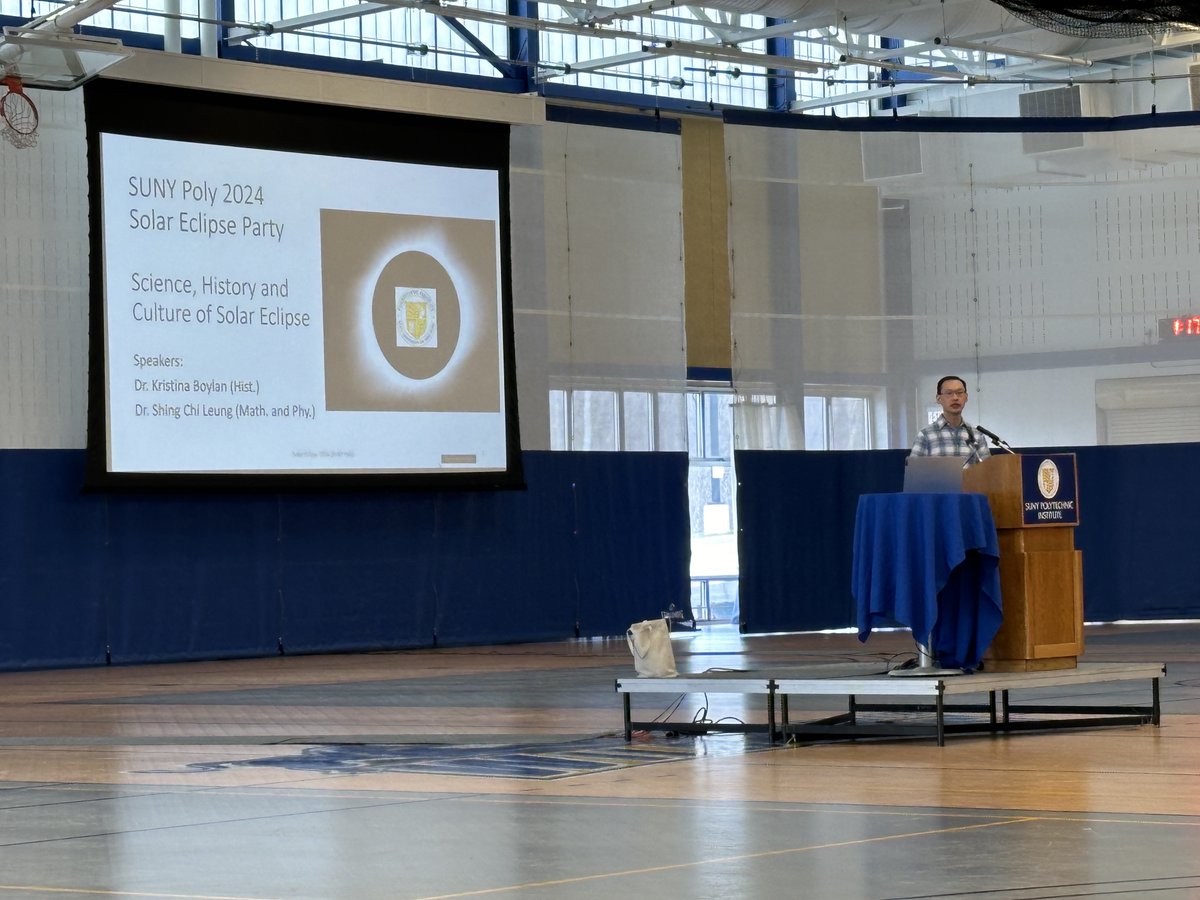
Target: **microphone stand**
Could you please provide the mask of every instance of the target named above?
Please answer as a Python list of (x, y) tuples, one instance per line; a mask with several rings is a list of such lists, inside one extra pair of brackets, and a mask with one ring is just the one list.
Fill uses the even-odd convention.
[(1008, 443), (992, 432), (977, 425), (974, 429), (991, 440), (992, 445), (1005, 451), (1010, 454), (1016, 455), (1016, 451), (1011, 448)]

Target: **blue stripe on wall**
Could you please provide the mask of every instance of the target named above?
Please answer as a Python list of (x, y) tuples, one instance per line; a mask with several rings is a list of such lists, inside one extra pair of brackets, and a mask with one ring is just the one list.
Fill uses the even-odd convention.
[(854, 519), (859, 494), (899, 490), (901, 486), (903, 461), (908, 451), (821, 452), (737, 451), (740, 585), (740, 611), (742, 631), (753, 633), (818, 630), (851, 627), (855, 619), (855, 604), (850, 589)]
[[(855, 603), (850, 590), (854, 517), (859, 494), (901, 490), (905, 450), (853, 452), (737, 452), (742, 630), (753, 633), (855, 627)], [(1124, 619), (1200, 618), (1200, 581), (1195, 578), (1195, 522), (1200, 503), (1200, 483), (1190, 475), (1200, 457), (1200, 443), (1134, 446), (1065, 448), (1077, 455), (1081, 522), (1075, 533), (1075, 546), (1083, 552), (1085, 618), (1092, 622)]]
[(524, 453), (525, 491), (276, 493), (83, 494), (84, 452), (0, 450), (0, 477), (8, 489), (0, 517), (0, 669), (143, 662), (560, 639), (621, 633), (633, 621), (654, 617), (671, 602), (683, 606), (688, 596), (689, 529), (686, 454), (588, 453)]
[[(525, 453), (527, 490), (514, 492), (269, 494), (84, 494), (82, 451), (0, 451), (0, 476), (8, 489), (0, 514), (0, 667), (12, 669), (138, 662), (507, 642), (615, 634), (688, 596), (687, 461), (683, 454)], [(853, 519), (859, 493), (899, 490), (904, 450), (859, 453), (738, 452), (742, 623), (748, 633), (854, 626), (854, 603), (848, 587)], [(1075, 535), (1084, 559), (1086, 616), (1090, 620), (1200, 617), (1200, 585), (1193, 577), (1195, 509), (1200, 509), (1200, 486), (1188, 474), (1200, 454), (1200, 444), (1078, 448), (1082, 522)]]
[(84, 453), (67, 451), (0, 451), (0, 484), (4, 484), (4, 502), (0, 504), (0, 664), (18, 663), (22, 668), (103, 663), (107, 641), (107, 601), (109, 569), (103, 539), (107, 515), (103, 500), (78, 493), (84, 477)]

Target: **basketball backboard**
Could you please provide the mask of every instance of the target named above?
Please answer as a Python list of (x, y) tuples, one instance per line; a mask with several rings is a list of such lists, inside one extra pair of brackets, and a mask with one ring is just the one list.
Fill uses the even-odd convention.
[(105, 69), (130, 55), (130, 51), (117, 39), (74, 34), (31, 30), (23, 31), (17, 26), (5, 26), (0, 44), (0, 74), (19, 76), (24, 86), (56, 90), (71, 90), (89, 81)]

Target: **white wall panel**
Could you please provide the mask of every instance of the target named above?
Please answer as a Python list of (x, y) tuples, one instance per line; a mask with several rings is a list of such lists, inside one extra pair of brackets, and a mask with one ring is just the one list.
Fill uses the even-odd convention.
[[(589, 388), (682, 391), (687, 377), (683, 311), (683, 255), (681, 150), (678, 135), (552, 123), (539, 127), (515, 127), (512, 133), (513, 286), (523, 447), (549, 450), (549, 429), (543, 414), (550, 389)], [(686, 448), (686, 437), (677, 425), (678, 435), (659, 435), (659, 449)]]
[(19, 149), (0, 139), (0, 448), (80, 448), (85, 446), (88, 313), (88, 258), (86, 150), (81, 92), (29, 91), (40, 112), (37, 146)]

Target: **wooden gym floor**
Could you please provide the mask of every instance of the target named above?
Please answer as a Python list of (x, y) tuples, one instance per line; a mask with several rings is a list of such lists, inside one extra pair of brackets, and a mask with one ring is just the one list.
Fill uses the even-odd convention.
[[(626, 745), (614, 679), (633, 672), (623, 640), (0, 674), (0, 898), (446, 898), (450, 897), (865, 898), (1200, 898), (1200, 623), (1091, 627), (1084, 661), (1164, 662), (1163, 725), (988, 737), (954, 736), (940, 749), (933, 741), (872, 741), (773, 746), (760, 736), (642, 734)], [(911, 651), (905, 634), (877, 634), (864, 646), (851, 635), (743, 636), (719, 628), (674, 641), (681, 672), (878, 660), (881, 667)], [(635, 718), (763, 720), (762, 698), (686, 696), (635, 700)], [(1145, 705), (1149, 684), (1085, 685), (1087, 700)], [(792, 703), (792, 717), (841, 705), (816, 699)]]

